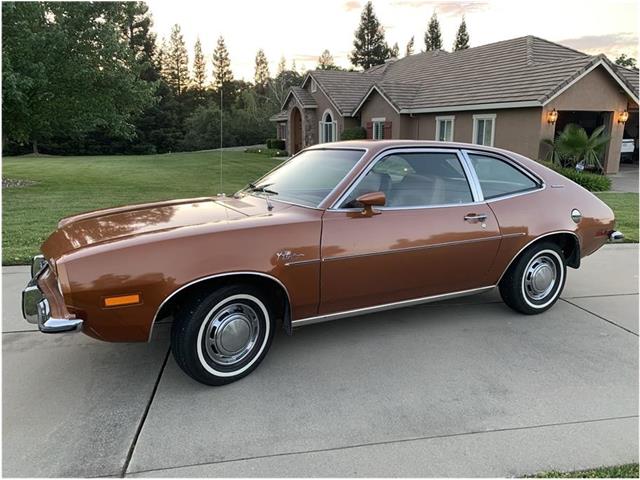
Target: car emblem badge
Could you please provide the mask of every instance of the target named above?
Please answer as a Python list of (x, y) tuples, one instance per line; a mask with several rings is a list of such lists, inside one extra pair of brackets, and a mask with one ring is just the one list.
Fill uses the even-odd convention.
[(285, 263), (293, 261), (296, 259), (304, 256), (304, 254), (291, 252), (290, 250), (283, 250), (276, 253), (278, 260), (285, 262)]

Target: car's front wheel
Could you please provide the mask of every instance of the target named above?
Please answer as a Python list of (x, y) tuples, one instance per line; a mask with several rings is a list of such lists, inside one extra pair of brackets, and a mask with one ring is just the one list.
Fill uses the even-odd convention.
[(499, 289), (502, 299), (508, 306), (517, 311), (526, 314), (536, 314), (548, 310), (558, 299), (563, 289), (566, 277), (566, 262), (562, 251), (558, 245), (550, 242), (541, 242), (532, 246), (517, 258), (506, 273), (500, 282)]
[(171, 343), (172, 353), (178, 364), (186, 373), (199, 382), (214, 386), (226, 384), (244, 377), (257, 367), (268, 351), (274, 334), (273, 322), (268, 303), (258, 289), (249, 285), (234, 285), (220, 288), (213, 292), (194, 294), (176, 314), (172, 328)]

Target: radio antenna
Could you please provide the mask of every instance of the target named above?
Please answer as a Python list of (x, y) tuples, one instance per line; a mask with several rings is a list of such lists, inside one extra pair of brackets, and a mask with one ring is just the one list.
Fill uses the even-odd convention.
[(221, 83), (220, 88), (220, 152), (219, 165), (220, 169), (219, 182), (219, 195), (224, 195), (223, 188), (223, 149), (222, 151), (223, 145), (223, 89)]

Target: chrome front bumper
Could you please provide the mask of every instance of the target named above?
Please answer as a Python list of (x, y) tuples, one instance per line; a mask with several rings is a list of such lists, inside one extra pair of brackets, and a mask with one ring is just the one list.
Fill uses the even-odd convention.
[(25, 288), (22, 292), (22, 311), (24, 319), (28, 322), (33, 324), (37, 324), (40, 331), (46, 333), (58, 333), (72, 331), (80, 331), (84, 320), (78, 319), (56, 318), (52, 316), (49, 302), (38, 285), (38, 279), (48, 267), (42, 256), (37, 256), (33, 258), (32, 269), (32, 278)]

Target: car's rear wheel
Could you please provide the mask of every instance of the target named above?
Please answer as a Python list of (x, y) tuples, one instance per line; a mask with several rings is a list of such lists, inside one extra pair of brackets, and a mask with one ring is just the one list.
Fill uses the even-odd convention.
[(251, 285), (234, 285), (220, 288), (213, 292), (194, 294), (176, 314), (172, 328), (171, 341), (172, 352), (177, 363), (186, 373), (199, 382), (209, 385), (223, 385), (244, 377), (257, 367), (267, 353), (273, 337), (274, 329), (269, 304), (265, 299), (263, 293)]
[(560, 246), (550, 242), (541, 242), (532, 246), (516, 259), (502, 279), (499, 285), (500, 294), (504, 302), (513, 309), (524, 314), (536, 314), (548, 310), (558, 299), (563, 289), (566, 277), (566, 261)]

